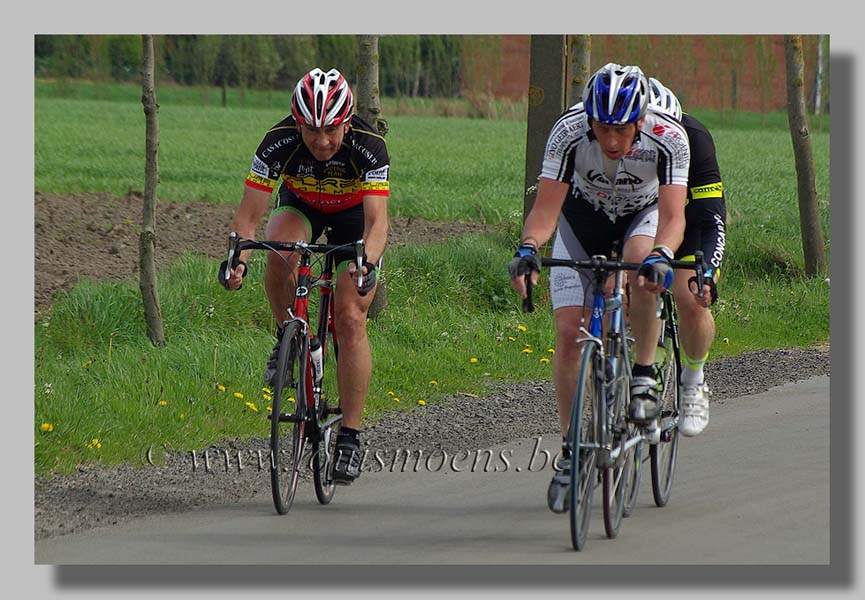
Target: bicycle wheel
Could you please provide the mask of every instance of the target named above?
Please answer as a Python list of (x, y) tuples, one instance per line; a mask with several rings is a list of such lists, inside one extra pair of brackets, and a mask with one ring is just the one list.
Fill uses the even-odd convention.
[(576, 396), (572, 409), (568, 435), (568, 446), (571, 450), (570, 509), (570, 529), (573, 548), (578, 551), (584, 548), (588, 533), (596, 475), (597, 447), (597, 404), (600, 399), (603, 369), (600, 365), (600, 358), (594, 345), (587, 343), (583, 349), (581, 367), (576, 390)]
[(313, 459), (312, 463), (315, 493), (320, 504), (326, 505), (332, 500), (336, 486), (332, 478), (333, 467), (336, 451), (336, 441), (341, 421), (341, 416), (335, 419), (327, 413), (327, 404), (323, 398), (321, 402), (323, 416), (320, 416), (320, 428), (313, 445)]
[(678, 450), (679, 434), (677, 426), (680, 408), (679, 387), (678, 383), (681, 371), (678, 343), (675, 328), (675, 312), (670, 311), (663, 325), (661, 342), (659, 342), (657, 363), (663, 388), (661, 393), (659, 422), (660, 434), (660, 442), (650, 445), (651, 472), (654, 501), (659, 508), (667, 504), (671, 491)]
[(625, 443), (637, 433), (631, 424), (627, 423), (625, 416), (629, 398), (629, 388), (626, 377), (619, 374), (612, 386), (616, 401), (608, 404), (607, 430), (612, 442), (611, 446), (613, 450), (620, 448), (620, 454), (612, 465), (603, 465), (601, 469), (604, 524), (606, 533), (609, 538), (615, 538), (618, 534), (626, 508), (631, 512), (636, 501), (636, 493), (633, 478), (637, 473), (634, 461), (635, 445), (624, 451)]
[[(307, 370), (298, 366), (306, 364), (303, 359), (305, 344), (304, 335), (299, 323), (293, 322), (286, 327), (280, 347), (274, 384), (271, 418), (271, 459), (270, 466), (272, 494), (275, 507), (279, 514), (286, 514), (290, 509), (295, 496), (299, 476), (302, 466), (302, 456), (306, 434), (304, 416), (306, 403), (304, 382)], [(289, 401), (293, 396), (294, 402)]]

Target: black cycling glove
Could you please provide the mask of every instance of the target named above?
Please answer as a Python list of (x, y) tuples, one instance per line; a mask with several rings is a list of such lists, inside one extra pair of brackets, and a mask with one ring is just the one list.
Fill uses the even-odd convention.
[(540, 272), (542, 264), (540, 255), (538, 253), (538, 248), (534, 244), (526, 243), (522, 243), (517, 249), (508, 267), (510, 277), (512, 281), (533, 271)]
[(373, 290), (376, 284), (376, 265), (365, 260), (363, 264), (367, 269), (367, 273), (362, 276), (362, 284), (358, 288), (358, 292), (361, 296), (365, 296)]
[[(708, 285), (710, 289), (711, 299), (710, 305), (714, 305), (718, 297), (717, 287), (714, 278), (714, 274), (712, 269), (707, 269), (703, 277), (703, 284)], [(689, 287), (692, 291), (696, 291), (697, 281), (696, 276), (692, 276), (688, 281)]]
[(648, 281), (662, 285), (665, 289), (669, 289), (673, 283), (674, 273), (670, 261), (667, 257), (653, 254), (646, 257), (637, 271), (637, 276), (644, 276)]
[[(221, 285), (227, 289), (229, 289), (227, 286), (227, 280), (225, 277), (225, 272), (228, 265), (227, 260), (221, 263), (219, 267), (218, 274), (218, 280)], [(244, 261), (238, 261), (238, 263), (232, 268), (236, 269), (238, 265), (242, 264), (244, 266), (244, 270), (241, 276), (242, 280), (245, 277), (248, 271), (248, 264)], [(242, 289), (242, 283), (238, 288), (238, 289)]]

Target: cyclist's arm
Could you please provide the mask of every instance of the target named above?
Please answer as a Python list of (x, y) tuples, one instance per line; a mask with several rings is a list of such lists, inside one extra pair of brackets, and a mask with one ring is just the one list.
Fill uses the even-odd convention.
[(365, 195), (363, 199), (364, 219), (364, 233), (365, 249), (367, 256), (367, 261), (376, 265), (384, 252), (386, 246), (388, 226), (387, 203), (387, 197), (379, 195)]
[[(257, 226), (262, 217), (268, 209), (271, 197), (271, 192), (246, 185), (244, 190), (240, 205), (234, 216), (230, 231), (236, 231), (241, 238), (255, 239)], [(244, 250), (240, 256), (241, 260), (246, 262), (252, 250)]]
[(674, 254), (683, 241), (685, 228), (685, 205), (687, 194), (687, 188), (682, 185), (660, 185), (658, 189), (658, 224), (654, 244), (667, 246)]
[(532, 243), (539, 248), (551, 238), (556, 229), (561, 211), (570, 186), (569, 183), (559, 181), (542, 176), (539, 179), (537, 195), (531, 210), (526, 218), (521, 237), (520, 242)]

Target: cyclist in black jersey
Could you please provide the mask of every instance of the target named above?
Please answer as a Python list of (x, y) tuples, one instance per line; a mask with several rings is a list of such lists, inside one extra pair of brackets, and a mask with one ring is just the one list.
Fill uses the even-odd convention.
[[(362, 413), (371, 376), (371, 354), (366, 329), (367, 313), (376, 289), (376, 270), (380, 267), (387, 236), (387, 201), (389, 194), (389, 158), (384, 139), (353, 113), (353, 94), (343, 75), (335, 69), (324, 72), (316, 67), (299, 80), (293, 93), (291, 114), (269, 130), (256, 150), (240, 204), (232, 223), (232, 230), (245, 238), (254, 238), (257, 226), (266, 211), (276, 184), (281, 182), (276, 201), (266, 226), (266, 240), (316, 242), (325, 228), (331, 227), (327, 242), (338, 245), (364, 239), (366, 251), (362, 272), (363, 284), (357, 287), (356, 266), (352, 260), (338, 265), (335, 292), (335, 325), (340, 337), (340, 360), (337, 366), (337, 382), (343, 419), (338, 436), (334, 480), (348, 484), (359, 476), (361, 460), (359, 433)], [(280, 325), (293, 298), (296, 281), (297, 256), (287, 264), (273, 253), (269, 253), (265, 276), (265, 288), (273, 316)], [(246, 271), (246, 261), (251, 251), (245, 251), (227, 282), (228, 289), (239, 289)], [(277, 330), (277, 342), (265, 371), (265, 379), (269, 384), (275, 370), (281, 332)]]
[(704, 125), (690, 114), (683, 113), (677, 97), (657, 79), (650, 78), (650, 102), (680, 121), (687, 132), (691, 151), (691, 160), (688, 176), (688, 193), (685, 211), (686, 228), (683, 242), (675, 254), (678, 260), (693, 260), (695, 251), (702, 250), (707, 264), (703, 298), (696, 297), (695, 281), (684, 272), (676, 272), (673, 288), (679, 314), (683, 369), (681, 380), (683, 413), (679, 428), (683, 435), (694, 436), (702, 432), (709, 422), (709, 389), (705, 381), (703, 370), (715, 333), (714, 319), (709, 307), (717, 298), (717, 283), (725, 250), (726, 232), (726, 209), (722, 183), (713, 138)]

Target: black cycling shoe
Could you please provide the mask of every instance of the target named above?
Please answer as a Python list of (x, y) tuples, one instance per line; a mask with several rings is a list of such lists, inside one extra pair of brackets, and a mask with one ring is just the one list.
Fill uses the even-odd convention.
[(282, 338), (283, 330), (279, 329), (276, 333), (276, 342), (272, 352), (267, 362), (263, 378), (266, 385), (273, 388), (275, 383), (274, 378), (276, 371), (280, 347)]
[(633, 422), (639, 424), (649, 424), (658, 416), (659, 410), (659, 406), (657, 398), (657, 382), (653, 377), (639, 376), (631, 378), (631, 384), (630, 388), (631, 398), (629, 406), (629, 419)]
[(349, 485), (360, 476), (360, 468), (362, 456), (359, 442), (351, 438), (339, 436), (337, 440), (335, 451), (335, 462), (333, 470), (333, 479), (334, 483), (342, 485)]

